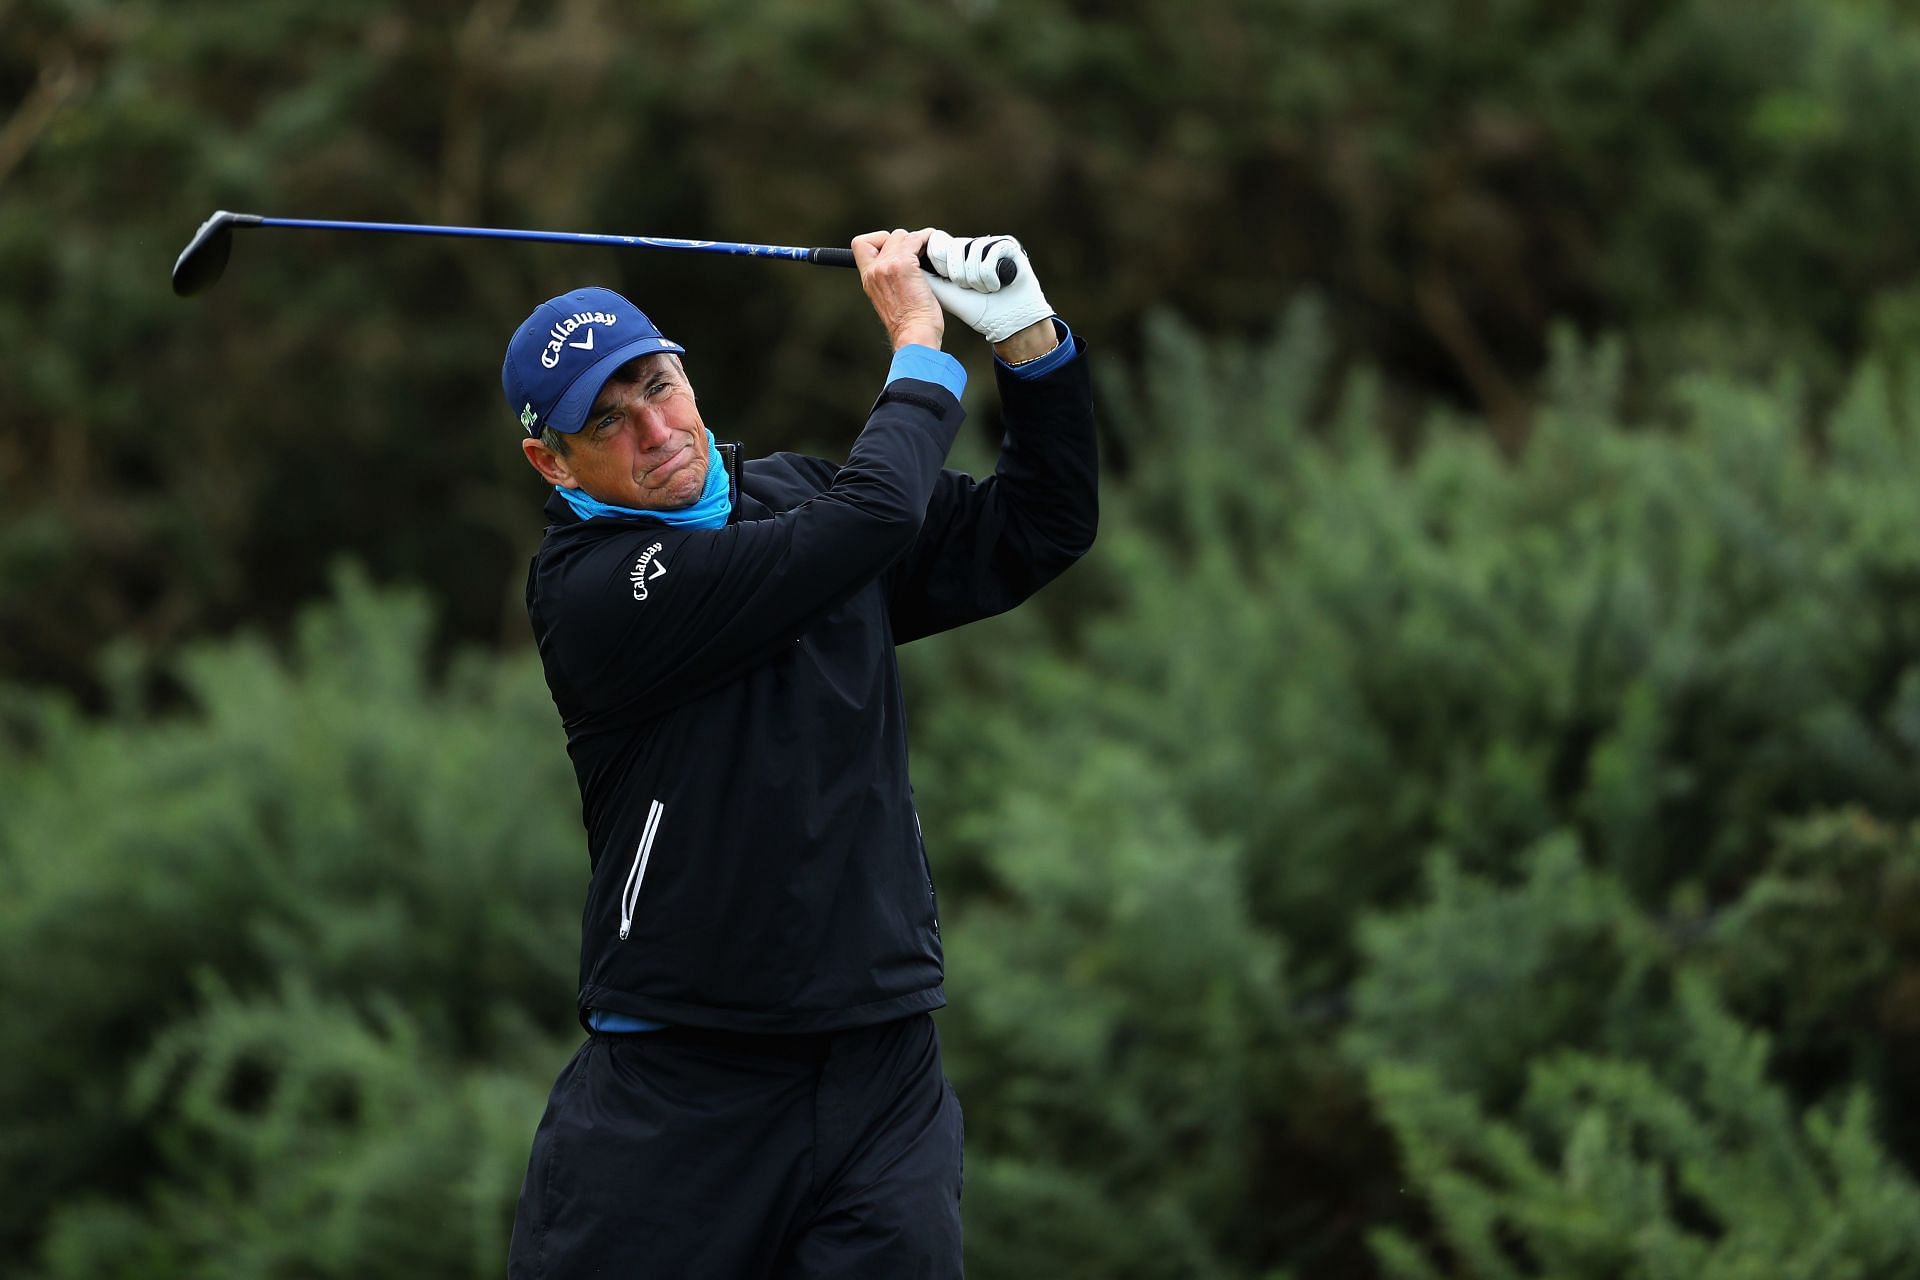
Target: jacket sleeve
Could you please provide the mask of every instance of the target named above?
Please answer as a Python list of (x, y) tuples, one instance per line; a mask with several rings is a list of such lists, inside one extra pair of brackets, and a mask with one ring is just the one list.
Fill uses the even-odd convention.
[(964, 412), (945, 387), (903, 378), (886, 387), (844, 463), (825, 490), (777, 516), (704, 530), (638, 523), (594, 539), (564, 564), (551, 567), (544, 582), (538, 561), (528, 590), (535, 631), (561, 711), (571, 729), (586, 721), (654, 716), (733, 678), (790, 642), (809, 624), (873, 580), (912, 546)]
[(1026, 379), (997, 360), (995, 369), (1006, 429), (994, 475), (978, 482), (958, 472), (944, 470), (934, 488), (919, 535), (889, 575), (891, 622), (896, 643), (904, 643), (1008, 610), (1051, 581), (1091, 547), (1097, 526), (1097, 444), (1084, 342), (1072, 335), (1073, 356), (1038, 378)]

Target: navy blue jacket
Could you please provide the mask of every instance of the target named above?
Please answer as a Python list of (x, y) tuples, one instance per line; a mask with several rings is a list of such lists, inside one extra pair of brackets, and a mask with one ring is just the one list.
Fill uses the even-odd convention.
[(1012, 608), (1063, 570), (1092, 545), (1096, 521), (1096, 448), (1084, 351), (1041, 377), (1022, 380), (995, 363), (1007, 431), (994, 477), (978, 482), (942, 466), (964, 414), (951, 392), (933, 383), (899, 378), (880, 396), (844, 465), (789, 453), (738, 463), (738, 449), (723, 447), (734, 486), (733, 514), (723, 529), (676, 528), (643, 518), (580, 520), (557, 496), (527, 583), (527, 609), (579, 782), (592, 872), (583, 919), (580, 1006), (686, 1025), (745, 1031), (813, 1032), (865, 1025), (942, 1006), (942, 955), (933, 882), (909, 786), (906, 726), (894, 646)]

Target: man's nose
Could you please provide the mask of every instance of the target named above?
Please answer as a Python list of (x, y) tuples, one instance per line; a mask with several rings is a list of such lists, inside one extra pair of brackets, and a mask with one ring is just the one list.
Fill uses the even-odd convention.
[(630, 407), (629, 417), (634, 426), (638, 442), (644, 448), (654, 448), (664, 444), (672, 434), (667, 415), (656, 407), (643, 404), (636, 404)]

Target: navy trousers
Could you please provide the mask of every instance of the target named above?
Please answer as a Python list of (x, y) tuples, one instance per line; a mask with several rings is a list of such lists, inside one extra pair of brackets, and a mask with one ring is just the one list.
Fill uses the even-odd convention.
[(510, 1280), (643, 1277), (756, 1278), (892, 1277), (943, 1280), (961, 1275), (962, 1116), (958, 1101), (943, 1074), (935, 1023), (924, 1014), (864, 1028), (811, 1036), (748, 1035), (686, 1029), (590, 1036), (559, 1076), (536, 1134), (515, 1220), (508, 1269)]

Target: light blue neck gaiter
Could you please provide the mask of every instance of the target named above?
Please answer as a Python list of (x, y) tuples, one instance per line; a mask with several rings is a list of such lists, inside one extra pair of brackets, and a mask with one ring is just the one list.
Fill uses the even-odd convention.
[(709, 431), (710, 448), (708, 472), (701, 496), (690, 506), (672, 510), (640, 510), (604, 503), (577, 489), (554, 486), (556, 490), (582, 520), (602, 517), (651, 519), (668, 525), (703, 528), (719, 528), (726, 524), (732, 505), (729, 480), (723, 457), (716, 441)]

